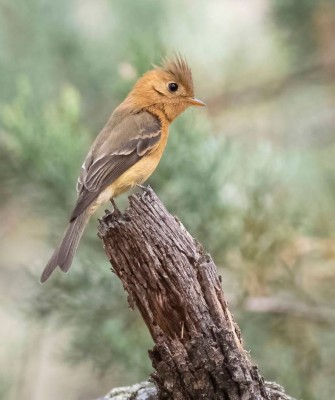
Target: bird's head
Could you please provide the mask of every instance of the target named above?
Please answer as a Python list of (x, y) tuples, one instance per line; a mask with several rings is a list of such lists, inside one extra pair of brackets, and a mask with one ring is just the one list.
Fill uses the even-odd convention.
[(137, 106), (140, 105), (144, 108), (151, 107), (156, 107), (164, 110), (170, 120), (175, 118), (188, 107), (193, 105), (198, 106), (202, 106), (206, 105), (202, 101), (195, 98), (194, 93), (192, 74), (191, 70), (184, 58), (179, 56), (172, 60), (165, 60), (162, 66), (154, 68), (143, 75), (136, 83), (130, 95), (135, 102)]

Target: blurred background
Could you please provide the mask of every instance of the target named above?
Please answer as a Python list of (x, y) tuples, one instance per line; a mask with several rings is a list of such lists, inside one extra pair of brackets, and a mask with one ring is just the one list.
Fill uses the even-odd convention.
[[(97, 220), (93, 218), (85, 234), (70, 273), (66, 276), (58, 272), (42, 287), (38, 282), (39, 276), (62, 233), (76, 196), (75, 185), (81, 164), (92, 141), (112, 111), (128, 92), (139, 75), (175, 51), (181, 52), (192, 66), (197, 96), (207, 103), (207, 108), (189, 110), (173, 124), (167, 150), (161, 163), (149, 182), (172, 213), (178, 215), (191, 234), (204, 244), (216, 262), (230, 306), (242, 330), (246, 347), (265, 378), (282, 384), (291, 395), (304, 400), (328, 400), (334, 398), (335, 350), (335, 40), (335, 2), (330, 0), (169, 1), (81, 0), (0, 0), (0, 342), (0, 399), (91, 400), (108, 391), (111, 387), (130, 384), (147, 378), (152, 369), (147, 354), (152, 342), (138, 313), (129, 310), (121, 284), (111, 272), (96, 231)], [(118, 202), (124, 208), (128, 203), (124, 195)]]

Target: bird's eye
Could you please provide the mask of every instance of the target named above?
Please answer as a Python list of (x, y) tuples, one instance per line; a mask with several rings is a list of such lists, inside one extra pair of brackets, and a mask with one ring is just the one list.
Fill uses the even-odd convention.
[(174, 82), (170, 82), (168, 85), (168, 90), (171, 92), (176, 92), (178, 89), (178, 84)]

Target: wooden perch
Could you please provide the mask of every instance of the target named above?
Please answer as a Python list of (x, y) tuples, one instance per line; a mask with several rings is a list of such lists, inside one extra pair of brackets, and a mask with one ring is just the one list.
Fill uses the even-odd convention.
[[(265, 399), (269, 400), (290, 399), (278, 385), (273, 387), (264, 382), (256, 366), (252, 364), (248, 354), (243, 348), (240, 332), (227, 306), (221, 286), (221, 281), (211, 257), (187, 231), (177, 218), (170, 215), (151, 188), (147, 188), (144, 192), (130, 196), (130, 206), (123, 215), (119, 211), (107, 212), (99, 224), (99, 234), (114, 271), (121, 281), (128, 294), (128, 301), (131, 308), (138, 307), (156, 345), (149, 353), (155, 372), (151, 375), (157, 389), (157, 393), (154, 398), (151, 388), (149, 398), (142, 393), (142, 399), (151, 398), (178, 400), (190, 399), (259, 400)], [(137, 399), (136, 393), (123, 398)]]

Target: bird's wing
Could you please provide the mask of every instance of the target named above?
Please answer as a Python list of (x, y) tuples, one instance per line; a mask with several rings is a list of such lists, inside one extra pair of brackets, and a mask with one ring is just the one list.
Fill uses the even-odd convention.
[[(97, 139), (95, 147), (88, 155), (82, 167), (81, 172), (77, 184), (78, 198), (70, 219), (71, 221), (83, 212), (99, 195), (104, 189), (110, 185), (126, 171), (144, 156), (158, 146), (161, 136), (161, 123), (157, 117), (148, 112), (144, 111), (137, 114), (130, 114), (122, 119), (115, 127), (111, 120), (102, 133)], [(110, 129), (107, 128), (112, 125)]]

